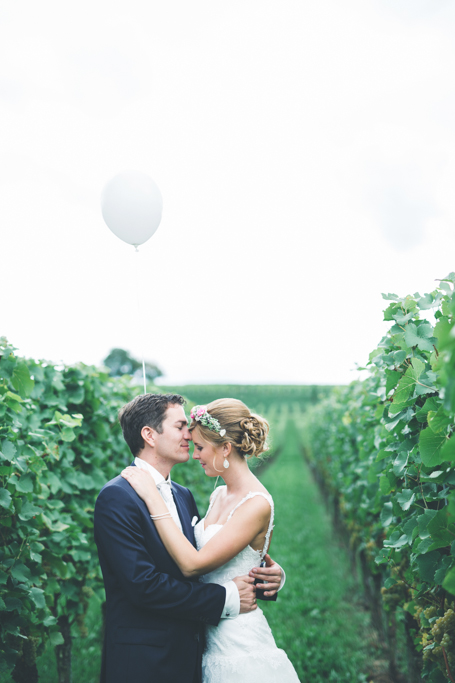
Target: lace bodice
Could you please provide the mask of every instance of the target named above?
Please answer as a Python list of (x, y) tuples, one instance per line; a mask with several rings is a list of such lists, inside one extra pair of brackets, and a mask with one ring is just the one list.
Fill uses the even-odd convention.
[[(271, 496), (263, 492), (249, 492), (233, 509), (229, 514), (227, 521), (229, 521), (237, 509), (248, 500), (258, 495), (264, 497), (269, 503), (271, 507), (271, 515), (262, 551), (254, 549), (249, 545), (228, 562), (217, 569), (201, 577), (202, 582), (223, 584), (236, 577), (248, 574), (253, 567), (259, 566), (268, 548), (270, 540), (270, 535), (273, 528), (274, 514), (274, 504)], [(219, 487), (214, 493), (205, 517), (199, 521), (195, 528), (195, 537), (198, 551), (224, 526), (220, 524), (211, 524), (204, 528), (206, 518), (212, 508), (219, 491), (224, 487)]]

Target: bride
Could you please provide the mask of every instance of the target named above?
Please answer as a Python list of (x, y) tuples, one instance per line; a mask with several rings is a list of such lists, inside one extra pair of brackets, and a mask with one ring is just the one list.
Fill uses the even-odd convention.
[[(263, 418), (252, 414), (241, 401), (234, 399), (219, 399), (206, 406), (192, 408), (190, 429), (194, 445), (193, 458), (199, 462), (208, 477), (221, 476), (226, 484), (213, 491), (205, 518), (198, 522), (195, 528), (196, 548), (186, 539), (173, 520), (149, 472), (135, 467), (128, 467), (122, 473), (146, 504), (165, 547), (186, 577), (200, 576), (201, 581), (222, 584), (259, 566), (269, 548), (273, 528), (274, 506), (271, 496), (249, 469), (247, 458), (260, 455), (265, 449), (269, 426)], [(208, 625), (206, 633), (207, 646), (203, 659), (203, 683), (298, 683), (298, 677), (285, 652), (277, 647), (262, 610), (257, 608), (234, 619), (223, 619), (217, 627)]]

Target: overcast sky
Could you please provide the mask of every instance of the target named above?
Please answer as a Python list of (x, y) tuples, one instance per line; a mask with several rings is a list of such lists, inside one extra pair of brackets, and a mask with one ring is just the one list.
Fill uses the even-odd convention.
[[(364, 364), (384, 333), (382, 292), (408, 293), (429, 291), (455, 267), (455, 1), (449, 0), (151, 0), (59, 2), (3, 0), (0, 9), (0, 186), (1, 262), (0, 329), (23, 355), (63, 362), (99, 363), (117, 345), (157, 362), (166, 374), (166, 382), (346, 383), (355, 377), (355, 363)], [(100, 212), (100, 193), (108, 179), (127, 169), (145, 171), (159, 184), (164, 200), (163, 220), (157, 232), (136, 254), (107, 229)]]

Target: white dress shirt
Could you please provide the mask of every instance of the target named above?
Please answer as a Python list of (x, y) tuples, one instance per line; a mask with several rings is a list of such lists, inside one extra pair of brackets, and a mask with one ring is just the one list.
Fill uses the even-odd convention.
[[(175, 503), (172, 491), (170, 474), (166, 479), (151, 465), (141, 458), (135, 457), (134, 461), (136, 466), (149, 472), (152, 476), (157, 486), (158, 490), (166, 505), (170, 513), (172, 518), (182, 532), (182, 526)], [(238, 616), (240, 611), (240, 599), (238, 590), (236, 585), (232, 580), (223, 585), (226, 590), (226, 596), (225, 603), (221, 618), (234, 618)]]

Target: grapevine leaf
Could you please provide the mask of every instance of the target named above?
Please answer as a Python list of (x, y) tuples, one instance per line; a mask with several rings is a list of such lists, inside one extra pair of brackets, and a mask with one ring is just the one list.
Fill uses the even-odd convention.
[(22, 563), (16, 563), (12, 568), (10, 574), (17, 580), (21, 582), (27, 583), (30, 579), (31, 575), (30, 569)]
[(392, 431), (405, 416), (406, 415), (406, 411), (401, 411), (392, 417), (384, 417), (384, 419), (383, 419), (385, 427), (388, 431)]
[(388, 526), (392, 523), (394, 517), (393, 512), (393, 506), (391, 502), (386, 502), (383, 506), (380, 516), (381, 522), (384, 528)]
[(15, 480), (15, 484), (16, 488), (19, 492), (26, 493), (32, 492), (33, 490), (34, 483), (32, 475), (29, 473), (27, 473), (18, 478), (14, 478)]
[(7, 489), (4, 488), (0, 489), (0, 506), (7, 509), (11, 506), (12, 498), (10, 493)]
[(455, 434), (451, 434), (453, 435), (447, 440), (445, 442), (442, 447), (441, 452), (441, 458), (443, 458), (443, 462), (451, 462), (455, 461)]
[(398, 312), (400, 313), (397, 313), (392, 316), (395, 321), (396, 321), (398, 325), (403, 326), (413, 317), (414, 313), (410, 312), (404, 315), (402, 312)]
[(396, 497), (397, 502), (400, 504), (401, 508), (405, 511), (409, 509), (413, 502), (415, 498), (415, 493), (410, 489), (403, 489)]
[(417, 556), (428, 552), (433, 543), (432, 539), (428, 535), (428, 537), (422, 540), (420, 537), (416, 538), (416, 539), (413, 545), (413, 553)]
[(375, 462), (378, 462), (386, 458), (390, 457), (390, 452), (384, 449), (380, 449), (382, 450), (379, 450), (376, 457)]
[(12, 374), (11, 382), (13, 386), (19, 394), (23, 397), (29, 397), (33, 389), (35, 383), (33, 379), (31, 379), (29, 370), (25, 362), (19, 362), (15, 367)]
[(455, 342), (455, 340), (452, 334), (453, 324), (446, 317), (442, 317), (437, 323), (434, 329), (434, 334), (438, 341), (438, 350), (442, 351), (453, 346)]
[(452, 564), (452, 557), (444, 557), (440, 563), (439, 567), (435, 573), (434, 581), (438, 585), (442, 584), (449, 568)]
[(21, 510), (18, 515), (21, 520), (26, 521), (39, 514), (42, 512), (42, 509), (38, 507), (27, 501), (22, 505)]
[(380, 349), (376, 349), (370, 353), (369, 356), (369, 361), (371, 362), (377, 357), (382, 355), (382, 350)]
[(455, 595), (455, 567), (454, 567), (448, 571), (446, 575), (442, 584), (442, 587), (447, 591), (453, 595)]
[(0, 455), (3, 459), (8, 461), (12, 461), (16, 452), (16, 448), (13, 443), (5, 439), (2, 443)]
[(441, 406), (436, 413), (432, 411), (429, 411), (427, 417), (428, 425), (434, 433), (446, 432), (449, 425), (451, 421), (443, 407)]
[(428, 413), (432, 411), (436, 412), (440, 407), (440, 403), (437, 398), (433, 397), (426, 399), (425, 403), (416, 413), (416, 417), (419, 422), (426, 422)]
[(406, 351), (402, 350), (400, 350), (393, 353), (393, 360), (395, 365), (401, 365), (405, 359), (407, 355)]
[(393, 470), (394, 474), (398, 477), (402, 473), (406, 466), (408, 461), (409, 455), (407, 451), (401, 451), (397, 456), (393, 464)]
[(387, 495), (395, 489), (396, 477), (390, 472), (386, 475), (381, 475), (379, 483), (380, 490), (382, 494)]
[(431, 308), (435, 305), (433, 295), (430, 293), (423, 295), (418, 301), (419, 308), (422, 310), (427, 310)]
[(416, 358), (414, 358), (411, 365), (399, 382), (393, 397), (393, 402), (396, 404), (401, 404), (406, 402), (413, 392), (417, 382), (425, 367), (423, 362)]
[(85, 391), (83, 386), (78, 387), (74, 389), (69, 389), (68, 394), (69, 403), (74, 404), (80, 404), (83, 402), (85, 395)]
[(73, 441), (76, 437), (76, 436), (73, 430), (69, 427), (64, 427), (61, 433), (61, 437), (63, 441), (69, 442)]
[(424, 465), (431, 467), (442, 464), (444, 462), (444, 458), (441, 454), (441, 449), (446, 440), (445, 435), (435, 434), (429, 427), (420, 432), (419, 443), (421, 458)]
[(413, 516), (403, 527), (403, 531), (407, 534), (408, 542), (411, 545), (416, 536), (418, 532), (418, 520)]
[(387, 564), (390, 552), (391, 551), (387, 548), (382, 548), (379, 552), (375, 558), (375, 563), (379, 565), (382, 564)]
[(436, 338), (432, 336), (433, 332), (432, 326), (428, 323), (423, 323), (418, 326), (413, 323), (409, 323), (406, 328), (404, 335), (405, 341), (408, 346), (411, 347), (417, 346), (421, 351), (433, 351), (433, 345), (437, 343)]
[(29, 594), (37, 608), (45, 608), (46, 605), (44, 595), (44, 591), (36, 587), (32, 587), (30, 591), (29, 590)]
[(44, 626), (48, 627), (51, 626), (55, 625), (57, 622), (57, 620), (55, 616), (49, 615), (43, 621)]
[(64, 643), (64, 641), (63, 637), (61, 633), (57, 631), (50, 633), (49, 638), (49, 639), (51, 643), (54, 647), (58, 645), (60, 645)]
[(433, 518), (437, 514), (437, 510), (427, 509), (418, 517), (419, 538), (424, 539), (429, 538), (428, 524)]
[(434, 373), (426, 372), (422, 373), (416, 386), (416, 395), (419, 396), (437, 391), (437, 388), (434, 383)]
[(416, 557), (416, 561), (421, 579), (429, 583), (432, 583), (434, 579), (434, 576), (440, 560), (440, 554), (436, 551), (425, 553)]
[(388, 394), (398, 383), (402, 376), (402, 373), (398, 371), (388, 370), (386, 372), (387, 381), (386, 382), (386, 394)]
[(16, 610), (20, 613), (22, 610), (23, 605), (20, 599), (13, 597), (7, 597), (4, 599), (6, 611), (12, 611)]
[[(408, 544), (408, 539), (406, 534), (402, 534), (401, 536), (399, 532), (394, 532), (389, 540), (384, 541), (384, 547), (396, 549), (400, 549)], [(395, 537), (398, 536), (398, 538)]]
[(409, 407), (414, 404), (415, 400), (414, 399), (410, 399), (402, 404), (398, 404), (392, 403), (388, 406), (389, 417), (393, 416), (404, 410), (404, 408)]
[(445, 507), (442, 510), (438, 511), (432, 520), (428, 523), (428, 530), (433, 543), (429, 550), (435, 550), (442, 547), (450, 546), (455, 539), (455, 524), (451, 523)]

